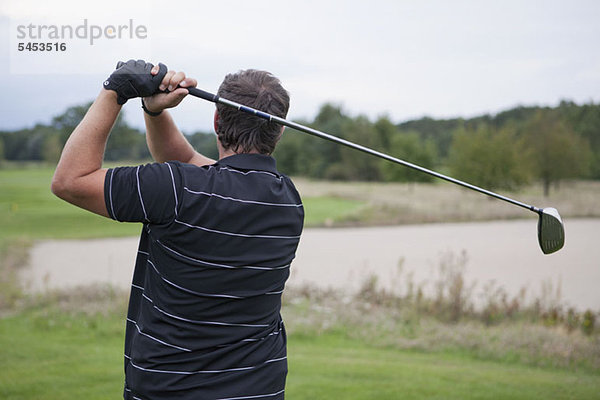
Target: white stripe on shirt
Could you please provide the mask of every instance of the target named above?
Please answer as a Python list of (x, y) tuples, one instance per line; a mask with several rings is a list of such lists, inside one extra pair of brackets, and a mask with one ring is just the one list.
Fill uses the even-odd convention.
[[(247, 175), (251, 173), (255, 173), (264, 174), (271, 176), (278, 179), (278, 180), (282, 180), (282, 176), (277, 176), (277, 175), (270, 172), (264, 171), (258, 171), (252, 170), (245, 172), (234, 169), (229, 168), (227, 167), (219, 166), (218, 171), (225, 170), (231, 172), (238, 173), (243, 175)], [(208, 167), (210, 168), (216, 168), (216, 167), (212, 165)]]
[(244, 297), (232, 295), (220, 294), (213, 294), (198, 292), (186, 288), (176, 284), (165, 278), (158, 270), (152, 261), (148, 260), (147, 259), (147, 263), (150, 264), (162, 280), (171, 285), (179, 289), (192, 294), (205, 297), (227, 298), (234, 299), (243, 299)]
[(217, 399), (218, 400), (237, 400), (252, 399), (256, 399), (276, 396), (285, 392), (285, 389), (283, 389), (279, 391), (274, 393), (259, 395), (255, 395), (238, 397), (234, 397)]
[(142, 332), (137, 322), (127, 317), (127, 321), (133, 323), (140, 334), (145, 336), (155, 341), (164, 345), (188, 352), (191, 352), (192, 350), (182, 347), (168, 343), (150, 335), (144, 332)]
[(132, 360), (130, 363), (134, 368), (142, 370), (142, 371), (159, 373), (170, 374), (190, 375), (199, 374), (211, 374), (229, 372), (234, 372), (245, 371), (255, 369), (260, 367), (263, 365), (281, 361), (288, 359), (286, 356), (280, 358), (267, 360), (261, 364), (252, 366), (235, 368), (226, 369), (218, 370), (209, 370), (187, 371), (183, 371), (163, 370), (146, 368), (136, 365)]
[(158, 244), (167, 250), (173, 253), (190, 261), (211, 266), (222, 268), (231, 269), (244, 269), (267, 270), (277, 270), (290, 268), (291, 263), (283, 266), (272, 267), (252, 266), (236, 266), (218, 263), (215, 263), (191, 257), (183, 254), (172, 249), (164, 244), (159, 240), (155, 240)]
[(112, 168), (111, 171), (111, 175), (109, 185), (109, 195), (110, 203), (112, 214), (113, 219), (117, 220), (117, 218), (115, 214), (114, 209), (112, 195), (112, 183), (114, 174), (114, 170)]
[(185, 222), (175, 219), (174, 222), (187, 226), (191, 228), (203, 230), (209, 232), (214, 233), (231, 236), (250, 238), (275, 239), (299, 239), (300, 235), (293, 236), (273, 235), (264, 235), (248, 234), (229, 232), (216, 230), (200, 226), (189, 224)]
[(169, 168), (171, 176), (172, 181), (173, 189), (175, 200), (175, 208), (174, 212), (175, 216), (177, 216), (178, 202), (178, 200), (176, 190), (176, 186), (174, 181), (174, 177), (172, 169), (169, 163), (166, 163), (166, 164)]
[(139, 176), (139, 172), (140, 166), (138, 166), (136, 170), (137, 189), (138, 191), (139, 198), (144, 215), (146, 221), (149, 221), (144, 204), (141, 192), (140, 185)]
[(286, 203), (274, 203), (249, 200), (240, 199), (222, 195), (215, 193), (211, 193), (200, 191), (194, 191), (186, 187), (183, 189), (192, 194), (201, 195), (220, 198), (226, 200), (234, 201), (244, 203), (262, 205), (268, 206), (291, 207), (302, 207), (302, 204)]
[(213, 321), (194, 320), (175, 315), (163, 310), (156, 305), (153, 300), (144, 293), (142, 296), (153, 305), (153, 308), (165, 315), (181, 321), (203, 325), (233, 326), (238, 327), (242, 327), (263, 328), (270, 326), (267, 324), (252, 324), (236, 323), (232, 323)]

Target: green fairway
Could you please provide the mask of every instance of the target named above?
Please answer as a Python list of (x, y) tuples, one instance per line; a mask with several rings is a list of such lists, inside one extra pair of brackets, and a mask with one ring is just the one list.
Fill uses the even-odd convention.
[(372, 347), (364, 343), (346, 340), (337, 336), (305, 337), (291, 337), (290, 342), (290, 377), (287, 393), (291, 399), (426, 399), (599, 399), (600, 376), (546, 369), (533, 368), (514, 364), (483, 361), (453, 354), (433, 354)]
[[(138, 235), (141, 228), (139, 224), (119, 223), (72, 206), (54, 196), (49, 189), (53, 172), (53, 168), (31, 167), (32, 168), (0, 169), (0, 239), (21, 237), (31, 239), (44, 239), (117, 237)], [(337, 197), (320, 196), (304, 198), (307, 226), (318, 226), (352, 216), (363, 207), (364, 202)]]
[[(343, 334), (329, 333), (321, 336), (289, 335), (289, 372), (286, 392), (289, 399), (490, 399), (599, 399), (600, 375), (573, 371), (534, 368), (516, 364), (482, 361), (459, 355), (421, 353), (388, 348), (380, 348), (358, 341), (345, 339)], [(0, 320), (0, 399), (67, 399), (76, 398), (97, 399), (120, 398), (123, 378), (122, 357), (124, 326), (124, 314), (113, 312), (106, 316), (85, 316), (46, 310), (42, 311), (30, 311)]]
[(348, 219), (357, 214), (360, 210), (364, 208), (366, 203), (360, 201), (338, 197), (326, 196), (320, 196), (318, 197), (308, 197), (303, 199), (305, 214), (305, 225), (309, 226), (328, 225)]
[(51, 315), (35, 313), (28, 313), (0, 320), (0, 371), (0, 399), (62, 399), (79, 398), (98, 399), (117, 398), (121, 395), (123, 378), (122, 357), (125, 317), (84, 317), (62, 316), (56, 312)]
[[(295, 179), (305, 207), (305, 227), (396, 224), (522, 218), (522, 211), (515, 207), (511, 208), (500, 202), (490, 202), (485, 197), (447, 185), (423, 184), (405, 184), (313, 181), (299, 178)], [(36, 165), (26, 166), (13, 166), (0, 170), (0, 240), (8, 238), (43, 239), (48, 238), (87, 238), (137, 236), (141, 228), (139, 224), (119, 223), (76, 208), (55, 197), (49, 189), (54, 168)], [(587, 182), (562, 185), (561, 190), (556, 190), (552, 205), (560, 209), (562, 217), (591, 216), (600, 216), (600, 203), (587, 200), (597, 198), (600, 193), (600, 184)], [(531, 187), (518, 196), (532, 204), (542, 204), (548, 201), (530, 195)], [(585, 208), (579, 205), (585, 201)]]
[(0, 235), (0, 239), (22, 237), (30, 239), (47, 238), (80, 238), (133, 236), (139, 234), (140, 226), (136, 224), (129, 224), (119, 223), (77, 208), (61, 200), (53, 195), (50, 190), (50, 184), (53, 172), (52, 168), (33, 167), (35, 168), (0, 169)]

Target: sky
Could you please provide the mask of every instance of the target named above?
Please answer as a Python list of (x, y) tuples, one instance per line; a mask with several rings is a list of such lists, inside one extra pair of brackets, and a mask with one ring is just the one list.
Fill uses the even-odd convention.
[[(469, 117), (486, 113), (495, 113), (519, 105), (557, 105), (563, 98), (581, 103), (600, 102), (600, 1), (401, 1), (397, 0), (343, 1), (322, 0), (294, 1), (114, 1), (92, 2), (61, 0), (46, 1), (0, 0), (0, 83), (3, 89), (0, 99), (0, 130), (24, 128), (49, 121), (68, 107), (92, 101), (118, 61), (133, 58), (163, 63), (198, 80), (198, 87), (215, 93), (225, 74), (248, 68), (266, 69), (278, 77), (291, 95), (290, 119), (311, 120), (326, 101), (338, 104), (350, 115), (364, 114), (373, 120), (384, 115), (396, 123), (425, 116), (437, 118)], [(171, 112), (183, 132), (211, 131), (214, 104), (190, 97)], [(138, 100), (130, 100), (124, 107), (128, 123), (143, 128), (143, 114)], [(65, 51), (18, 51), (19, 43), (65, 43)], [(40, 26), (79, 29), (79, 37), (49, 37), (50, 27), (37, 31)], [(92, 25), (105, 35), (92, 40)], [(115, 37), (119, 26), (124, 26), (119, 37)]]

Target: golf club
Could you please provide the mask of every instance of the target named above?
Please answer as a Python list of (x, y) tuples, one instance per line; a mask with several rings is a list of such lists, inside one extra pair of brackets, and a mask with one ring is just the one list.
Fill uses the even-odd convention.
[(564, 227), (561, 217), (555, 208), (539, 208), (507, 197), (431, 170), (346, 140), (320, 131), (237, 103), (197, 88), (188, 88), (189, 94), (214, 103), (218, 103), (233, 107), (241, 111), (282, 125), (293, 129), (355, 149), (416, 170), (504, 201), (531, 211), (538, 214), (538, 241), (543, 254), (551, 254), (563, 248), (565, 238)]
[(563, 248), (565, 238), (564, 227), (561, 217), (555, 208), (539, 208), (507, 197), (431, 170), (346, 140), (309, 127), (275, 116), (229, 100), (195, 87), (189, 87), (188, 90), (190, 95), (215, 103), (221, 104), (235, 108), (241, 111), (317, 137), (355, 149), (422, 172), (481, 193), (529, 210), (538, 214), (538, 241), (543, 254), (551, 254)]

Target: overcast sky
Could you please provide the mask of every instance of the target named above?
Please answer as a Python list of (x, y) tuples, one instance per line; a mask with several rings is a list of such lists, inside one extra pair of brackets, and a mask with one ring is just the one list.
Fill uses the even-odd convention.
[[(0, 129), (15, 129), (48, 122), (68, 107), (93, 100), (118, 59), (140, 58), (163, 63), (198, 79), (200, 88), (214, 92), (226, 73), (247, 68), (266, 69), (278, 76), (292, 95), (290, 119), (311, 119), (325, 101), (339, 103), (350, 115), (365, 114), (373, 119), (386, 114), (395, 122), (426, 116), (440, 118), (493, 113), (518, 105), (555, 105), (563, 98), (581, 103), (600, 100), (600, 1), (379, 1), (236, 1), (106, 1), (101, 2), (2, 0), (0, 7), (1, 62)], [(126, 30), (121, 38), (99, 38), (91, 46), (89, 30), (87, 38), (40, 39), (33, 37), (18, 38), (18, 26), (81, 26), (85, 22), (102, 28), (121, 25), (143, 26), (145, 37), (129, 37)], [(210, 130), (214, 105), (191, 97), (173, 112), (183, 131)], [(17, 52), (18, 42), (66, 42), (66, 51), (34, 52)], [(125, 107), (129, 123), (142, 128), (143, 122), (139, 101), (131, 100)]]

